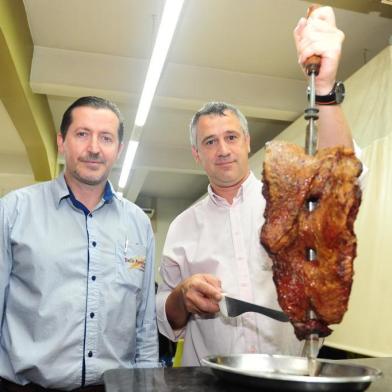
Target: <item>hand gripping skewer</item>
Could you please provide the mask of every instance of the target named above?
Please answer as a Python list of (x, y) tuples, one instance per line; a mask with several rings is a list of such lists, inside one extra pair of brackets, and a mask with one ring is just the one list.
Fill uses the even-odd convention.
[[(317, 148), (317, 132), (316, 121), (318, 118), (318, 110), (315, 103), (315, 78), (319, 72), (321, 60), (320, 56), (313, 55), (305, 61), (305, 67), (308, 78), (308, 90), (309, 104), (305, 112), (305, 118), (308, 122), (306, 130), (305, 150), (308, 155), (315, 155)], [(319, 336), (316, 331), (312, 331), (306, 338), (305, 348), (309, 363), (309, 376), (315, 376), (317, 371), (315, 359), (317, 358), (319, 347)], [(317, 255), (315, 249), (308, 249), (307, 254), (307, 259), (311, 262), (317, 259)], [(313, 211), (317, 204), (313, 201), (307, 201), (307, 207), (309, 212)], [(317, 318), (315, 312), (311, 309), (308, 313), (308, 319), (312, 320)], [(319, 7), (317, 5), (313, 5), (308, 8), (307, 17), (308, 17), (314, 9)]]

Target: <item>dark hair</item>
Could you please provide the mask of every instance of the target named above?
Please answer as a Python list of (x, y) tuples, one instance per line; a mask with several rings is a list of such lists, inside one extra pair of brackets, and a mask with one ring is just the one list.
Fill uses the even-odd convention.
[(81, 107), (91, 107), (97, 109), (108, 109), (112, 111), (117, 117), (119, 121), (118, 134), (120, 144), (123, 140), (124, 134), (124, 125), (123, 118), (119, 109), (116, 104), (108, 100), (99, 97), (93, 96), (86, 96), (78, 99), (70, 105), (64, 113), (61, 121), (60, 130), (64, 141), (69, 127), (72, 122), (72, 112), (74, 108)]
[(200, 117), (207, 115), (225, 116), (225, 111), (229, 111), (233, 113), (238, 119), (240, 123), (242, 130), (245, 135), (249, 135), (248, 124), (246, 118), (240, 110), (233, 105), (223, 102), (208, 102), (200, 109), (195, 113), (190, 123), (189, 128), (191, 145), (197, 149), (197, 142), (196, 138), (197, 132), (197, 125)]

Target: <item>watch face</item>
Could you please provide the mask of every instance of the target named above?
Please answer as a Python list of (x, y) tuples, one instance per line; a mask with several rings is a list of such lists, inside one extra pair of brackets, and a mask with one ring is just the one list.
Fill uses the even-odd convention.
[(343, 102), (345, 95), (345, 88), (343, 83), (341, 82), (337, 82), (335, 88), (335, 99), (337, 104), (339, 104)]

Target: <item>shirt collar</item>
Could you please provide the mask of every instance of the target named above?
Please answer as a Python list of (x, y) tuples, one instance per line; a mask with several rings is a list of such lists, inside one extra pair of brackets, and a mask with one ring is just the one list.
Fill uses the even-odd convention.
[(117, 195), (115, 191), (113, 189), (112, 185), (108, 180), (105, 185), (103, 196), (102, 198), (105, 203), (112, 201), (113, 197), (117, 197)]
[[(62, 200), (66, 198), (71, 196), (71, 192), (65, 180), (64, 173), (63, 171), (52, 183), (52, 193), (58, 207)], [(113, 187), (109, 179), (106, 183), (102, 199), (104, 203), (109, 203), (113, 200), (113, 196), (118, 199), (122, 198), (115, 192)]]
[(56, 202), (57, 207), (59, 206), (62, 200), (70, 196), (70, 193), (65, 180), (64, 173), (61, 173), (57, 178), (52, 181), (52, 192), (54, 199)]
[[(252, 185), (256, 180), (257, 183), (257, 180), (255, 176), (252, 171), (250, 171), (248, 176), (244, 182), (243, 182), (238, 190), (237, 194), (234, 198), (233, 200), (233, 204), (238, 200), (242, 201), (244, 197), (249, 191)], [(222, 205), (226, 204), (229, 205), (225, 199), (214, 192), (210, 184), (208, 186), (208, 193), (210, 198), (214, 203), (218, 205)]]

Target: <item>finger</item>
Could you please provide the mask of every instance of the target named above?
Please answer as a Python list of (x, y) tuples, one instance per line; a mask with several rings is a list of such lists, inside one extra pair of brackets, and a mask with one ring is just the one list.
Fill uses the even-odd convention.
[(298, 23), (293, 32), (294, 38), (297, 47), (298, 49), (298, 45), (301, 40), (303, 33), (303, 29), (305, 28), (306, 24), (306, 20), (305, 18), (301, 18)]
[(317, 20), (315, 19), (321, 20), (326, 22), (330, 25), (332, 26), (336, 26), (336, 21), (334, 12), (332, 7), (326, 6), (323, 7), (315, 8), (310, 15), (309, 14), (308, 20)]
[(189, 290), (186, 294), (185, 305), (188, 311), (192, 313), (201, 314), (211, 314), (215, 313), (219, 311), (219, 307), (217, 303), (212, 299), (206, 297), (199, 292), (195, 290)]
[(216, 302), (221, 300), (221, 284), (219, 280), (214, 277), (204, 277), (205, 280), (200, 282), (200, 284), (198, 287), (199, 290), (203, 295), (205, 297)]
[(221, 280), (216, 277), (217, 276), (207, 274), (203, 276), (203, 277), (206, 282), (212, 286), (217, 289), (217, 291), (221, 292)]
[(219, 312), (219, 306), (216, 302), (212, 302), (212, 301), (206, 298), (199, 298), (199, 302), (197, 303), (197, 307), (199, 311), (200, 312), (197, 313), (206, 315), (213, 314)]
[(342, 43), (344, 39), (344, 35), (340, 30), (335, 30), (332, 34), (314, 33), (310, 36), (304, 37), (301, 41), (298, 46), (298, 57), (301, 62), (305, 61), (309, 56), (313, 55), (317, 55), (330, 57), (330, 56), (341, 52)]

